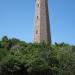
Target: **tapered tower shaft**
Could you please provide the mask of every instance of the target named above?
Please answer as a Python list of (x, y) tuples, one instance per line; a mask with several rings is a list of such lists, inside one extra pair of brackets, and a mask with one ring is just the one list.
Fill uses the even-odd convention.
[(44, 42), (47, 43), (51, 43), (51, 39), (50, 28), (49, 16), (48, 9), (48, 0), (35, 0), (36, 5), (35, 3), (36, 7), (35, 8), (35, 22), (34, 29), (33, 42), (36, 43)]

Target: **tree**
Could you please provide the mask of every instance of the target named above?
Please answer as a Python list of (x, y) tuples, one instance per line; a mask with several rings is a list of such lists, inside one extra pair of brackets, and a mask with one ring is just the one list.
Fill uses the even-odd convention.
[(11, 39), (8, 39), (5, 35), (5, 38), (4, 36), (0, 42), (0, 75), (2, 74), (5, 75), (29, 75), (27, 74), (32, 75), (74, 75), (75, 73), (75, 46), (73, 46), (63, 43), (58, 44), (56, 43), (55, 45), (51, 45), (43, 43), (38, 44), (26, 43), (23, 41), (21, 41), (15, 38)]
[(57, 58), (59, 62), (59, 75), (74, 75), (75, 73), (75, 68), (74, 70), (75, 64), (75, 58), (74, 60), (75, 56), (74, 53), (75, 55), (75, 53), (72, 52), (72, 47), (70, 46), (65, 47), (59, 48), (59, 49), (57, 53)]

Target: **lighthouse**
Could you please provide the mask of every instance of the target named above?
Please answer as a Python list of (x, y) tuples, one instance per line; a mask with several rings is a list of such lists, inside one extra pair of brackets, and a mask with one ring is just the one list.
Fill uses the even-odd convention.
[(34, 28), (33, 39), (33, 43), (39, 43), (43, 42), (47, 43), (51, 43), (51, 38), (50, 25), (49, 15), (48, 6), (48, 0), (35, 0), (35, 17)]

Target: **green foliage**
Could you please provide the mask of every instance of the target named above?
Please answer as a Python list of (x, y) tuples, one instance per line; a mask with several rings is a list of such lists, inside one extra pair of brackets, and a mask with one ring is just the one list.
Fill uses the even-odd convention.
[(38, 44), (34, 44), (30, 43), (29, 44), (24, 42), (25, 41), (21, 41), (15, 38), (10, 39), (6, 36), (4, 36), (0, 42), (0, 75), (15, 75), (16, 72), (16, 75), (21, 75), (23, 72), (23, 75), (28, 75), (27, 73), (29, 73), (29, 75), (73, 75), (75, 74), (75, 46), (71, 46), (67, 44), (63, 43), (57, 44), (56, 42), (55, 45), (51, 45), (43, 43)]

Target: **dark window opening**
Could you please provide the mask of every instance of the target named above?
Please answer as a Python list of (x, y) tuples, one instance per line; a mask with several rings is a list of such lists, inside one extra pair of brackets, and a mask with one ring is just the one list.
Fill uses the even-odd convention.
[(37, 18), (38, 20), (38, 15)]
[(39, 3), (38, 6), (39, 8)]
[(38, 34), (38, 30), (36, 30), (36, 34)]

